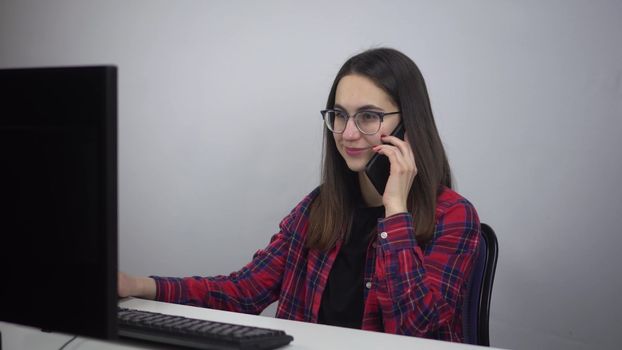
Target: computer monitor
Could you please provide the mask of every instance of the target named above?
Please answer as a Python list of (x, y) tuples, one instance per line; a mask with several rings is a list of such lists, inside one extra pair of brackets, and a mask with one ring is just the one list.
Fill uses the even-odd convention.
[(116, 337), (117, 292), (117, 69), (112, 66), (84, 66), (78, 67), (0, 69), (0, 320), (36, 327), (46, 330), (105, 339)]

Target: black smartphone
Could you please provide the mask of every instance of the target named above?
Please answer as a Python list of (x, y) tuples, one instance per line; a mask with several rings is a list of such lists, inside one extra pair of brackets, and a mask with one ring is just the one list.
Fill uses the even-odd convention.
[[(384, 192), (390, 173), (390, 162), (387, 156), (376, 153), (367, 164), (365, 169), (365, 173), (381, 196)], [(391, 136), (394, 136), (404, 140), (404, 129), (402, 121), (399, 123), (391, 134)]]

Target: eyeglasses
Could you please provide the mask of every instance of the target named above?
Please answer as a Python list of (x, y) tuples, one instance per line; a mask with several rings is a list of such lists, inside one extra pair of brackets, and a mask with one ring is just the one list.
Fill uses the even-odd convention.
[[(371, 135), (375, 134), (379, 131), (384, 118), (386, 116), (400, 113), (400, 111), (391, 112), (387, 113), (378, 111), (366, 110), (356, 112), (352, 117), (358, 130), (362, 133), (367, 135)], [(323, 117), (325, 123), (329, 130), (335, 133), (339, 134), (344, 132), (347, 122), (350, 117), (345, 111), (334, 109), (328, 109), (320, 111)]]

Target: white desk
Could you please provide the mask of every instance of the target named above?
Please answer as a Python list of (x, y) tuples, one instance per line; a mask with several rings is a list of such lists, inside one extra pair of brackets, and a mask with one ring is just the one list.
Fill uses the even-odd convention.
[[(484, 348), (469, 345), (430, 340), (420, 338), (395, 335), (293, 321), (201, 308), (158, 302), (131, 298), (120, 301), (119, 306), (175, 315), (225, 322), (283, 330), (294, 337), (293, 343), (281, 349), (287, 350), (318, 349), (326, 350), (337, 349), (355, 349), (359, 350), (370, 349), (399, 349), (462, 350)], [(58, 349), (72, 336), (56, 333), (44, 333), (36, 329), (0, 322), (0, 330), (2, 334), (2, 350), (17, 350)], [(64, 350), (137, 349), (162, 348), (157, 346), (150, 347), (144, 343), (134, 344), (123, 342), (109, 342), (79, 337), (67, 346)]]

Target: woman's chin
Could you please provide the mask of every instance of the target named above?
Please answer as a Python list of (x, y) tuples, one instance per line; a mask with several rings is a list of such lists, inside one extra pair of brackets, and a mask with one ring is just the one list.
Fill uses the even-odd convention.
[(374, 154), (370, 152), (366, 154), (360, 154), (355, 156), (349, 155), (344, 152), (340, 152), (341, 155), (347, 166), (351, 171), (356, 172), (360, 172), (364, 171), (367, 164)]
[(350, 160), (352, 161), (346, 161), (346, 163), (349, 169), (354, 172), (360, 172), (364, 171), (367, 163), (367, 161), (359, 161), (361, 160), (354, 161)]

